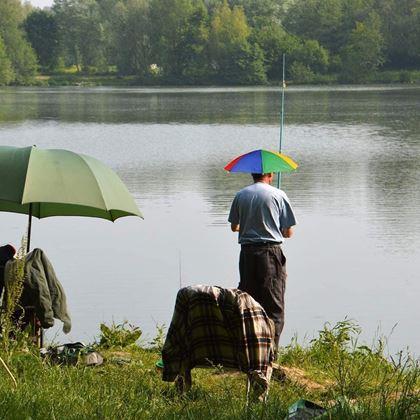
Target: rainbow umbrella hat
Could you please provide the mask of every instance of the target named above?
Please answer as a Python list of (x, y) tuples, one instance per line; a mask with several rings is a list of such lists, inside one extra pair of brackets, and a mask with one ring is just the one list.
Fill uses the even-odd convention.
[(298, 166), (291, 158), (283, 154), (273, 151), (259, 149), (239, 156), (230, 161), (224, 168), (226, 170), (230, 172), (259, 173), (288, 172), (295, 170)]

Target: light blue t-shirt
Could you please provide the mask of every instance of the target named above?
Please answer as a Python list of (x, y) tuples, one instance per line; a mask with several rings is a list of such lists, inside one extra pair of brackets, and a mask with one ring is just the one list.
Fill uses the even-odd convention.
[(278, 189), (266, 183), (261, 182), (257, 182), (246, 187), (238, 192), (233, 200), (228, 220), (232, 224), (240, 224), (240, 229), (238, 239), (239, 244), (250, 244), (258, 242), (267, 242), (282, 243), (284, 239), (281, 233), (281, 229), (287, 228), (296, 225), (296, 219), (288, 198), (284, 191)]

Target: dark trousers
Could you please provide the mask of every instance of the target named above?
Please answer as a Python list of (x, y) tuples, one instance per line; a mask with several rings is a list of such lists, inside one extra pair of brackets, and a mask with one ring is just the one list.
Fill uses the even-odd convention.
[(241, 249), (239, 265), (240, 275), (240, 282), (238, 288), (250, 294), (263, 307), (266, 312), (268, 317), (273, 320), (275, 327), (275, 348), (277, 349), (280, 337), (284, 324), (284, 299), (286, 280), (286, 259), (281, 249), (280, 245), (259, 244), (257, 245), (242, 245)]

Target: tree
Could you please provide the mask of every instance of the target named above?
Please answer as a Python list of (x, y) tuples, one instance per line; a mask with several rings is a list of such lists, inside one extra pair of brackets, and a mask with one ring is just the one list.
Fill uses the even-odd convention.
[(12, 64), (7, 55), (5, 46), (2, 38), (0, 35), (0, 86), (4, 85), (8, 85), (14, 78), (14, 73), (12, 68)]
[(181, 60), (181, 70), (182, 80), (187, 83), (201, 83), (207, 80), (210, 72), (209, 67), (209, 53), (208, 49), (209, 31), (209, 19), (207, 9), (202, 1), (200, 0), (196, 2), (194, 10), (188, 19), (184, 28), (178, 48), (178, 53)]
[(53, 70), (57, 65), (59, 57), (59, 50), (58, 29), (54, 15), (50, 11), (38, 9), (29, 14), (24, 23), (24, 27), (29, 41), (32, 47), (35, 51), (37, 55), (39, 64), (41, 65), (44, 70)]
[(164, 76), (168, 82), (179, 82), (182, 77), (183, 68), (182, 57), (179, 53), (184, 41), (185, 32), (188, 27), (188, 22), (195, 10), (194, 5), (197, 1), (189, 0), (150, 0), (150, 12), (152, 28), (151, 36), (153, 56), (156, 64), (163, 69)]
[(111, 34), (114, 38), (113, 52), (118, 70), (121, 74), (136, 75), (141, 79), (146, 79), (150, 74), (149, 70), (152, 63), (151, 54), (151, 39), (150, 41), (151, 25), (149, 11), (149, 6), (147, 0), (128, 0), (125, 2), (118, 2), (113, 9), (113, 17), (111, 21)]
[(264, 57), (261, 48), (256, 44), (252, 44), (247, 41), (252, 31), (248, 25), (242, 6), (231, 9), (225, 0), (223, 4), (216, 8), (211, 24), (210, 48), (211, 64), (214, 73), (215, 81), (222, 83), (242, 83), (246, 84), (263, 83), (267, 80), (264, 69)]
[(314, 76), (315, 76), (313, 71), (311, 70), (309, 66), (297, 61), (294, 61), (290, 67), (290, 68), (289, 72), (291, 80), (295, 83), (311, 83), (313, 80)]
[[(279, 24), (273, 23), (253, 33), (253, 38), (258, 45), (260, 45), (264, 53), (267, 75), (270, 80), (279, 80), (282, 75), (282, 70), (283, 54), (286, 54), (287, 68), (287, 75), (295, 79), (294, 75), (298, 74), (313, 75), (314, 72), (319, 73), (323, 73), (327, 71), (329, 64), (329, 54), (328, 50), (321, 46), (317, 40), (303, 40), (286, 32)], [(295, 63), (294, 70), (292, 73), (292, 65)], [(306, 82), (309, 76), (305, 78)]]
[(67, 64), (75, 65), (78, 71), (84, 70), (89, 71), (94, 68), (101, 68), (105, 66), (105, 55), (104, 51), (105, 45), (104, 38), (104, 34), (99, 5), (95, 0), (54, 0), (53, 11), (56, 16), (60, 34), (60, 42), (66, 55)]
[(387, 63), (389, 67), (401, 69), (405, 67), (418, 68), (420, 65), (420, 0), (376, 0), (377, 4), (376, 7), (380, 12), (382, 20), (382, 30), (386, 49)]
[(252, 38), (261, 48), (264, 54), (264, 61), (268, 78), (271, 80), (280, 80), (282, 76), (282, 57), (285, 53), (288, 61), (299, 48), (301, 43), (297, 37), (289, 34), (278, 24), (273, 22), (257, 31), (253, 31)]
[[(33, 79), (36, 73), (37, 67), (36, 55), (25, 38), (24, 33), (21, 28), (21, 25), (25, 16), (25, 12), (19, 0), (0, 0), (0, 37), (3, 41), (3, 63), (10, 62), (12, 70), (11, 74), (9, 70), (4, 74), (13, 75), (13, 79), (9, 83), (25, 84), (30, 83)], [(5, 69), (8, 66), (3, 64)]]
[(292, 52), (292, 57), (295, 62), (298, 62), (308, 67), (312, 71), (316, 73), (324, 73), (327, 71), (329, 63), (329, 54), (328, 50), (321, 46), (318, 41), (314, 40), (303, 40), (300, 44), (296, 50)]
[(233, 8), (236, 6), (242, 7), (247, 18), (247, 20), (250, 26), (256, 28), (260, 28), (267, 25), (271, 23), (279, 23), (280, 21), (282, 9), (282, 2), (278, 0), (229, 0), (229, 5)]
[(383, 54), (384, 44), (383, 37), (380, 31), (380, 20), (377, 14), (372, 12), (366, 22), (357, 22), (355, 27), (351, 33), (348, 44), (343, 48), (340, 54), (343, 66), (342, 71), (342, 76), (345, 80), (353, 82), (365, 81), (379, 66), (383, 64), (384, 58)]
[(342, 31), (344, 15), (342, 0), (294, 0), (293, 4), (288, 9), (288, 11), (283, 21), (286, 30), (297, 36), (306, 39), (314, 39), (333, 53), (338, 52), (346, 42), (346, 36)]

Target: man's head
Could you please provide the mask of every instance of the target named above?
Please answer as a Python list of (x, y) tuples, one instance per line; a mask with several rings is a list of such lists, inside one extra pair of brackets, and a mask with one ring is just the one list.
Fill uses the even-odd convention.
[(266, 173), (262, 174), (256, 173), (252, 173), (252, 178), (253, 176), (254, 183), (259, 182), (268, 183), (266, 184), (271, 184), (273, 180), (274, 176), (274, 174), (272, 173)]

